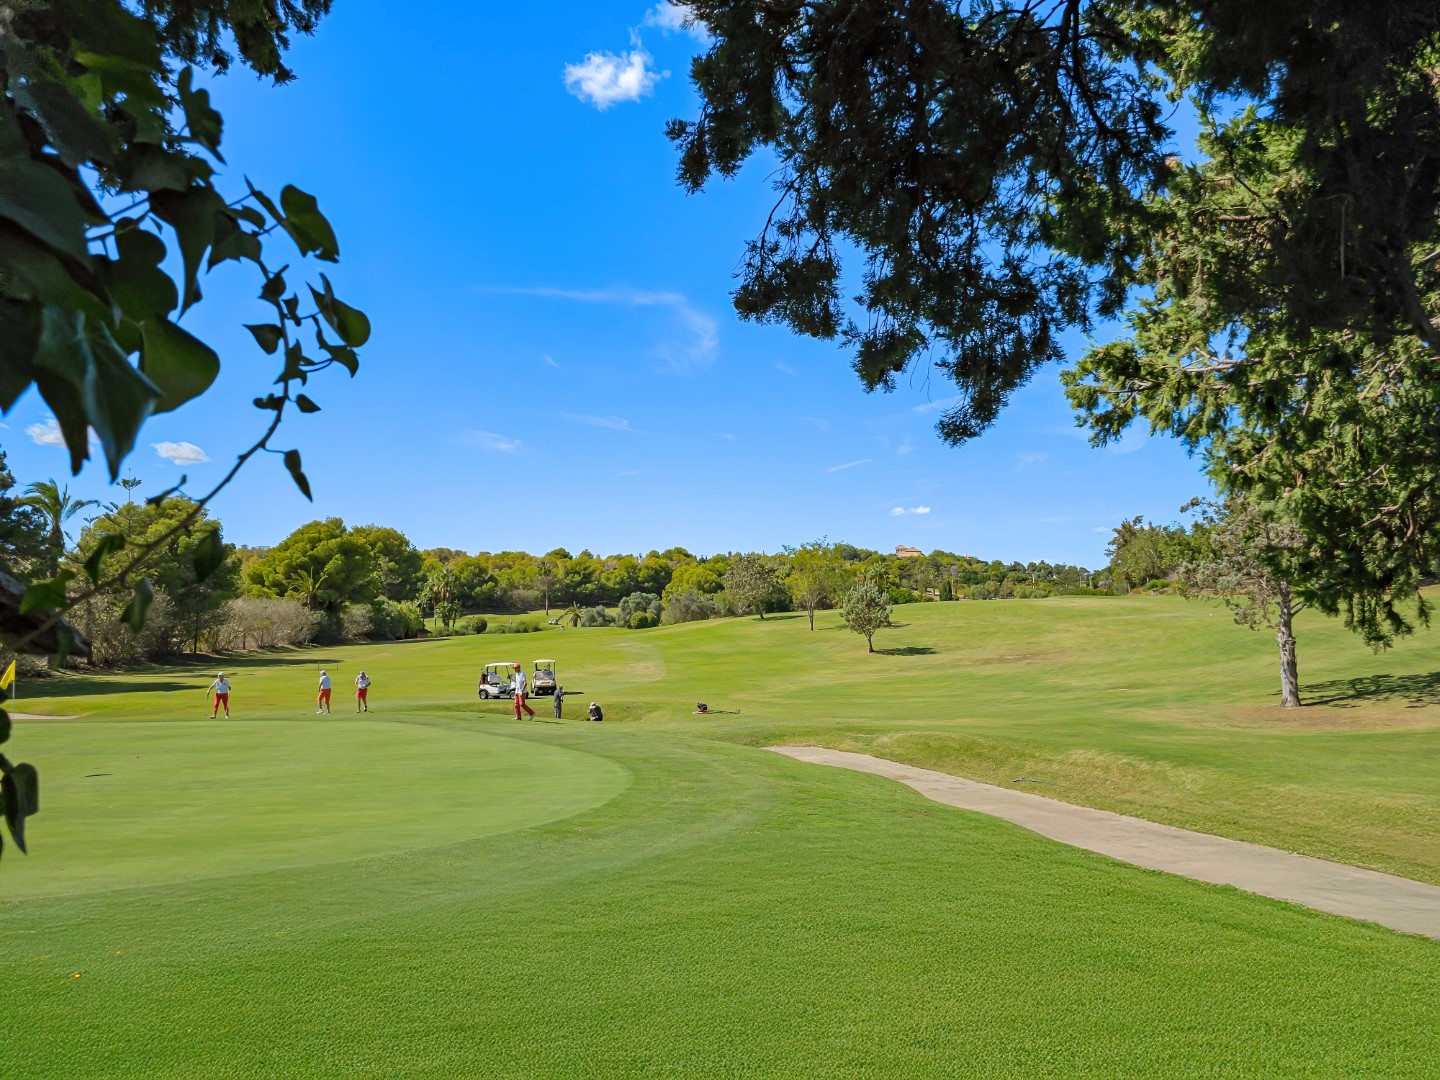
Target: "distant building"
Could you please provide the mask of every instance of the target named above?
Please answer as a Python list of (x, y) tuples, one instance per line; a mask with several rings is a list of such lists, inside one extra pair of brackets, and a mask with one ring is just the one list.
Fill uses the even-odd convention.
[(924, 558), (924, 553), (917, 548), (904, 545), (897, 545), (895, 549), (895, 555), (900, 558)]

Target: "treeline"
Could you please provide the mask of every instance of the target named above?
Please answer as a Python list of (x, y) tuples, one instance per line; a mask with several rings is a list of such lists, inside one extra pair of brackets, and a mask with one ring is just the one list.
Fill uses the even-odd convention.
[[(874, 585), (890, 603), (997, 598), (1029, 598), (1086, 591), (1095, 576), (1082, 567), (1044, 562), (1001, 562), (941, 551), (910, 557), (821, 540), (773, 554), (736, 552), (702, 556), (681, 548), (606, 555), (558, 548), (542, 554), (416, 548), (400, 530), (380, 525), (348, 526), (338, 518), (312, 521), (269, 548), (238, 548), (223, 541), (221, 522), (183, 496), (106, 504), (85, 521), (74, 547), (66, 547), (64, 525), (85, 505), (54, 489), (50, 499), (18, 497), (0, 451), (0, 567), (26, 582), (51, 576), (59, 568), (73, 584), (117, 578), (115, 590), (97, 595), (76, 608), (71, 621), (92, 643), (94, 663), (108, 665), (187, 652), (215, 652), (317, 642), (407, 638), (431, 632), (469, 633), (539, 628), (536, 620), (483, 617), (540, 610), (573, 626), (618, 625), (633, 628), (727, 616), (801, 610), (810, 613), (835, 606), (856, 585)], [(133, 610), (133, 581), (122, 573), (130, 552), (144, 547), (189, 517), (187, 528), (152, 554), (144, 573), (152, 587), (143, 620)]]

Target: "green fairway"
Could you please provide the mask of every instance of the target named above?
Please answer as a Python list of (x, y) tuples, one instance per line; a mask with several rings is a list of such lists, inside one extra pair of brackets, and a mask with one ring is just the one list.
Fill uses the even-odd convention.
[[(1009, 784), (1019, 774), (1053, 783), (1030, 789), (1232, 835), (1314, 849), (1436, 880), (1440, 726), (1428, 677), (1440, 656), (1424, 634), (1379, 659), (1318, 619), (1301, 626), (1302, 677), (1313, 697), (1335, 698), (1290, 717), (1272, 704), (1270, 642), (1195, 604), (1151, 599), (937, 604), (901, 609), (872, 657), (827, 614), (812, 635), (803, 619), (731, 620), (641, 631), (571, 630), (225, 658), (235, 685), (232, 722), (196, 719), (210, 667), (57, 679), (21, 687), (22, 706), (77, 720), (19, 723), (10, 749), (41, 767), (43, 793), (28, 859), (7, 850), (1, 870), (6, 1075), (137, 1077), (262, 1076), (1418, 1076), (1439, 1060), (1440, 944), (1111, 862), (992, 820), (934, 804), (891, 782), (783, 759), (752, 744), (793, 738), (868, 751)], [(519, 723), (473, 695), (480, 663), (554, 654), (570, 696), (564, 723)], [(323, 664), (344, 688), (362, 665), (375, 680), (369, 716), (313, 717), (313, 676)], [(606, 705), (606, 724), (576, 723), (590, 698)], [(698, 699), (720, 712), (692, 717)]]

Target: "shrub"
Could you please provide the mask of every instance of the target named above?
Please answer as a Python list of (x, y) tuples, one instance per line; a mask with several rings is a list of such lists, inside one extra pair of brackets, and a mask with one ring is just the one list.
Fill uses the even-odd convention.
[(238, 629), (241, 649), (300, 645), (312, 642), (322, 620), (320, 615), (307, 609), (297, 601), (265, 598), (241, 598), (230, 602), (226, 608), (227, 622)]
[(454, 633), (461, 636), (474, 635), (485, 633), (488, 627), (488, 620), (483, 616), (470, 616), (459, 620), (455, 625)]
[(530, 617), (511, 619), (504, 623), (498, 623), (492, 626), (487, 625), (486, 633), (490, 635), (503, 634), (521, 634), (541, 631), (543, 628), (538, 619)]
[(356, 604), (347, 604), (340, 609), (337, 630), (340, 637), (346, 641), (357, 641), (365, 638), (370, 631), (373, 624), (371, 611), (368, 605)]
[(651, 628), (659, 625), (659, 619), (647, 610), (640, 610), (632, 613), (627, 624), (630, 629), (634, 630)]
[(637, 591), (621, 599), (618, 604), (617, 622), (630, 627), (633, 615), (642, 611), (654, 617), (655, 622), (650, 625), (657, 625), (663, 611), (663, 607), (659, 596), (653, 593), (641, 592)]
[(664, 609), (663, 619), (669, 623), (682, 623), (709, 619), (719, 614), (719, 607), (714, 600), (692, 589), (672, 597)]
[(370, 603), (371, 620), (370, 637), (379, 640), (394, 640), (413, 637), (424, 622), (418, 607), (412, 603), (399, 603), (380, 597)]
[(608, 626), (614, 624), (615, 620), (602, 606), (585, 608), (581, 616), (580, 625), (586, 627)]
[(891, 604), (907, 604), (920, 602), (921, 596), (913, 591), (899, 586), (889, 585), (884, 589)]
[(1143, 591), (1153, 593), (1169, 591), (1172, 583), (1164, 579), (1155, 579), (1146, 583), (1143, 587)]

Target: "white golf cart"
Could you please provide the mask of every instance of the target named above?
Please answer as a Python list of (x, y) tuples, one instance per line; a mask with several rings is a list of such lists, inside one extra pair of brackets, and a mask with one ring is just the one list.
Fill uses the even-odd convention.
[(512, 662), (495, 662), (484, 665), (478, 688), (478, 697), (483, 700), (498, 699), (512, 696), (514, 684), (513, 673), (518, 666)]
[(534, 673), (531, 679), (530, 692), (533, 696), (554, 695), (557, 684), (556, 663), (554, 659), (536, 659), (534, 663)]

